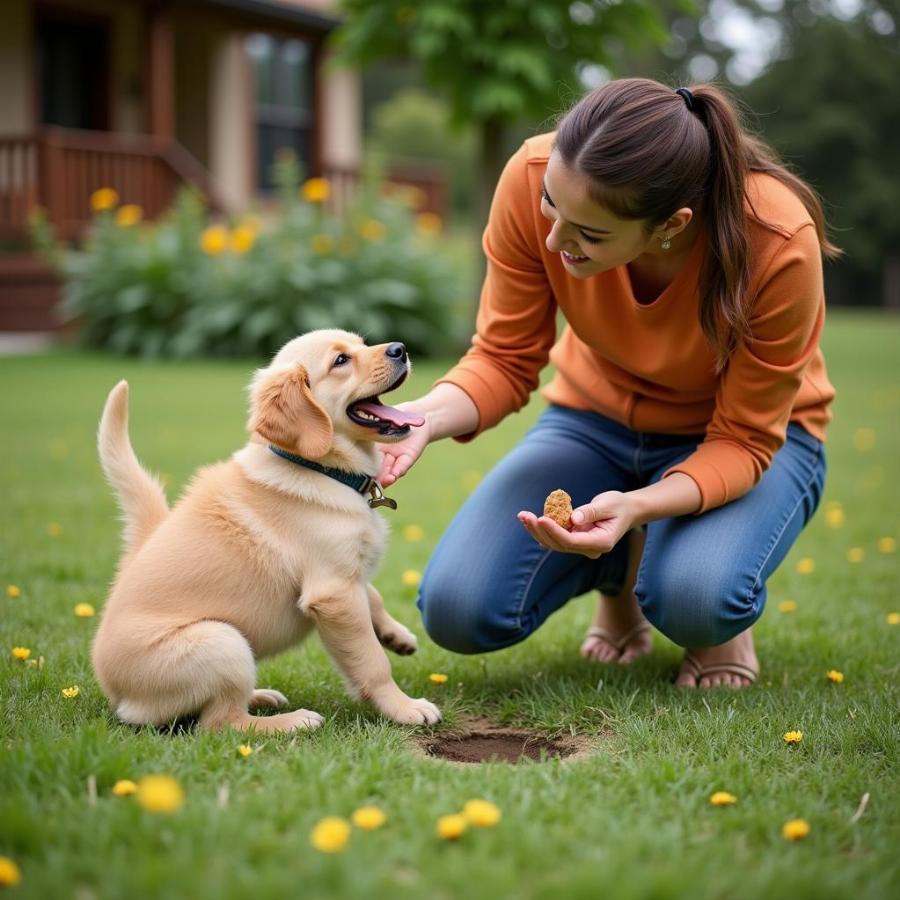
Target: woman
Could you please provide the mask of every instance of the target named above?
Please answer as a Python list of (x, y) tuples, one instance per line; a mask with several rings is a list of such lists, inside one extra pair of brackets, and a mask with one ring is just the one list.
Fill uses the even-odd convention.
[[(490, 473), (463, 506), (436, 548), (422, 581), (419, 603), (427, 631), (438, 644), (464, 654), (499, 649), (522, 640), (568, 600), (593, 588), (601, 592), (596, 617), (580, 651), (591, 660), (627, 664), (650, 650), (650, 625), (687, 650), (676, 683), (687, 687), (744, 686), (759, 672), (750, 628), (764, 609), (767, 582), (820, 502), (825, 473), (824, 435), (833, 393), (818, 346), (824, 315), (821, 256), (840, 253), (825, 238), (822, 209), (813, 191), (784, 168), (765, 145), (745, 133), (727, 96), (709, 85), (673, 90), (652, 80), (626, 79), (608, 83), (585, 97), (563, 118), (556, 133), (529, 139), (507, 164), (497, 188), (483, 242), (489, 264), (472, 348), (427, 395), (405, 406), (425, 417), (427, 423), (403, 443), (385, 447), (381, 480), (385, 487), (406, 473), (429, 442), (450, 436), (466, 442), (525, 404), (549, 358), (558, 371), (543, 393), (550, 405), (533, 429)], [(571, 532), (535, 512), (556, 487), (568, 491), (575, 506)], [(558, 309), (568, 323), (554, 347)]]

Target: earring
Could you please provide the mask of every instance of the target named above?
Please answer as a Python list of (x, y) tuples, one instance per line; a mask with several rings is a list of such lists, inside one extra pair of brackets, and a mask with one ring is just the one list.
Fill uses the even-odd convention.
[(667, 234), (663, 238), (660, 245), (662, 250), (669, 250), (671, 247), (671, 236)]

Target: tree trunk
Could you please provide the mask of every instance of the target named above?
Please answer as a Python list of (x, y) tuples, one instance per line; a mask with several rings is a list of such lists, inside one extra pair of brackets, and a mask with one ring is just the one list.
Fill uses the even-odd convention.
[(900, 256), (888, 253), (882, 264), (882, 303), (886, 308), (896, 310), (900, 309)]
[(506, 161), (503, 156), (504, 125), (500, 119), (489, 119), (481, 122), (479, 136), (480, 140), (475, 202), (473, 204), (473, 225), (476, 247), (476, 295), (474, 299), (474, 309), (477, 310), (481, 287), (486, 271), (486, 261), (481, 244), (483, 232), (487, 223), (492, 197), (501, 173)]

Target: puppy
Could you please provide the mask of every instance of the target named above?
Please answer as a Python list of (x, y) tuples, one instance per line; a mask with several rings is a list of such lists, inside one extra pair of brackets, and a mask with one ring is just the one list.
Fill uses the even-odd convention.
[[(362, 492), (333, 476), (335, 471), (374, 476), (379, 467), (375, 442), (396, 442), (425, 420), (382, 405), (377, 396), (401, 385), (411, 368), (405, 348), (400, 342), (367, 347), (359, 336), (343, 331), (322, 329), (286, 343), (268, 367), (258, 370), (250, 386), (249, 442), (228, 461), (199, 470), (174, 508), (169, 509), (161, 485), (140, 466), (127, 435), (128, 382), (122, 381), (109, 394), (99, 428), (99, 453), (104, 473), (117, 494), (124, 518), (124, 553), (93, 644), (92, 660), (96, 676), (118, 717), (126, 723), (160, 725), (188, 715), (198, 715), (201, 727), (286, 731), (320, 726), (323, 716), (305, 709), (268, 716), (252, 716), (247, 709), (287, 705), (279, 691), (255, 688), (255, 659), (290, 648), (316, 629), (353, 695), (369, 702), (385, 717), (403, 724), (434, 724), (442, 715), (429, 700), (409, 698), (395, 683), (382, 645), (402, 655), (416, 651), (416, 637), (388, 614), (371, 581), (385, 547), (386, 525)], [(332, 470), (331, 475), (305, 466), (304, 459)]]

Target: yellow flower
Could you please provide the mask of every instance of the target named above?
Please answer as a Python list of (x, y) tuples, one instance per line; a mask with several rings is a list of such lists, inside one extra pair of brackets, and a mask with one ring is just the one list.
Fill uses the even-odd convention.
[(495, 826), (500, 820), (502, 815), (500, 809), (495, 805), (489, 801), (478, 799), (474, 799), (465, 803), (463, 810), (463, 814), (468, 822), (474, 826), (482, 828)]
[(779, 611), (783, 613), (794, 613), (797, 609), (797, 602), (791, 599), (784, 599), (778, 605)]
[(136, 793), (138, 789), (137, 785), (133, 780), (124, 779), (116, 782), (112, 789), (112, 793), (118, 797), (125, 797)]
[(80, 692), (80, 688), (76, 685), (67, 688), (63, 688), (61, 693), (65, 698), (69, 699), (73, 699), (79, 696)]
[(448, 678), (447, 674), (439, 673), (433, 673), (428, 676), (430, 681), (436, 684), (443, 684), (447, 682)]
[(709, 799), (710, 805), (717, 806), (731, 805), (737, 802), (736, 796), (727, 792), (719, 791), (712, 794)]
[(783, 737), (784, 741), (789, 744), (796, 744), (802, 741), (803, 737), (802, 732), (794, 730), (786, 732)]
[(140, 222), (143, 217), (143, 210), (139, 205), (133, 204), (126, 204), (118, 209), (115, 220), (117, 225), (121, 227), (130, 227)]
[(852, 547), (847, 552), (847, 560), (852, 563), (860, 563), (864, 558), (865, 554), (863, 548), (857, 547)]
[(844, 676), (842, 672), (835, 670), (829, 670), (826, 674), (826, 678), (831, 682), (837, 684), (841, 684), (844, 680)]
[(310, 835), (310, 841), (313, 847), (321, 852), (328, 853), (337, 853), (344, 849), (350, 836), (351, 828), (350, 824), (346, 819), (338, 817), (327, 817), (320, 820), (314, 827)]
[(785, 823), (782, 828), (783, 837), (791, 841), (796, 841), (805, 838), (810, 832), (810, 825), (804, 819), (794, 819)]
[(897, 542), (895, 538), (890, 536), (884, 536), (879, 539), (877, 544), (879, 552), (886, 554), (890, 554), (896, 552), (897, 548)]
[(414, 587), (419, 585), (421, 581), (421, 574), (419, 571), (412, 569), (408, 569), (403, 572), (402, 577), (402, 583), (405, 585)]
[(50, 522), (47, 526), (47, 532), (50, 537), (59, 537), (62, 533), (62, 528), (60, 524), (56, 522)]
[(420, 210), (425, 206), (428, 200), (428, 195), (422, 188), (412, 185), (401, 188), (400, 195), (403, 203), (413, 210)]
[(150, 812), (167, 814), (172, 813), (180, 809), (184, 801), (184, 791), (178, 782), (169, 775), (154, 774), (143, 777), (137, 785), (136, 797), (141, 806)]
[(303, 199), (310, 203), (318, 203), (323, 202), (329, 198), (330, 194), (330, 184), (327, 179), (321, 178), (310, 178), (302, 185), (300, 193)]
[(900, 612), (891, 612), (887, 614), (886, 619), (887, 624), (892, 625), (896, 625), (900, 624)]
[(6, 591), (7, 597), (13, 599), (17, 598), (21, 596), (21, 589), (17, 585), (11, 584), (7, 586)]
[(248, 745), (240, 745), (238, 749), (239, 754), (243, 757), (248, 757), (253, 754), (254, 750), (252, 746)]
[(119, 199), (118, 193), (112, 188), (105, 187), (97, 190), (91, 194), (90, 203), (92, 211), (97, 212), (101, 212), (112, 209), (118, 205)]
[(24, 647), (18, 646), (12, 648), (12, 655), (15, 659), (20, 660), (27, 660), (31, 653), (31, 649)]
[(360, 234), (366, 241), (378, 241), (383, 240), (386, 234), (386, 226), (381, 222), (374, 219), (367, 219), (362, 224), (360, 228)]
[(799, 559), (796, 565), (796, 571), (801, 574), (809, 574), (813, 572), (815, 568), (815, 561), (810, 556)]
[(443, 228), (443, 223), (440, 216), (432, 212), (424, 212), (419, 214), (415, 218), (415, 226), (418, 233), (427, 236), (434, 236), (440, 234)]
[(0, 887), (11, 887), (20, 883), (21, 879), (21, 871), (14, 861), (4, 856), (0, 856)]
[(844, 522), (844, 511), (839, 505), (832, 507), (826, 508), (825, 513), (825, 519), (828, 526), (834, 528), (840, 527)]
[(214, 225), (207, 228), (201, 233), (200, 240), (201, 249), (208, 255), (215, 256), (220, 254), (226, 249), (228, 241), (228, 234), (226, 229), (220, 225)]
[(375, 806), (365, 806), (356, 810), (352, 815), (353, 824), (362, 829), (367, 830), (373, 830), (382, 826), (386, 821), (386, 816), (384, 812)]
[(91, 604), (85, 603), (79, 603), (74, 608), (74, 614), (78, 617), (91, 617), (95, 615), (95, 609)]
[(415, 524), (411, 524), (404, 527), (402, 534), (404, 539), (409, 542), (419, 542), (424, 536), (424, 532), (420, 525)]
[(468, 825), (468, 821), (464, 815), (460, 814), (452, 814), (439, 817), (436, 824), (436, 832), (439, 837), (445, 840), (454, 840), (460, 837), (465, 831)]
[(874, 429), (867, 427), (857, 428), (854, 433), (853, 438), (854, 447), (859, 451), (864, 452), (871, 450), (874, 446), (876, 441), (876, 435)]
[(311, 239), (310, 244), (314, 253), (318, 255), (326, 255), (332, 252), (334, 248), (334, 240), (329, 234), (316, 234)]
[(255, 243), (257, 235), (255, 231), (246, 226), (239, 226), (231, 233), (230, 244), (230, 249), (235, 253), (239, 255), (245, 254), (252, 248)]

